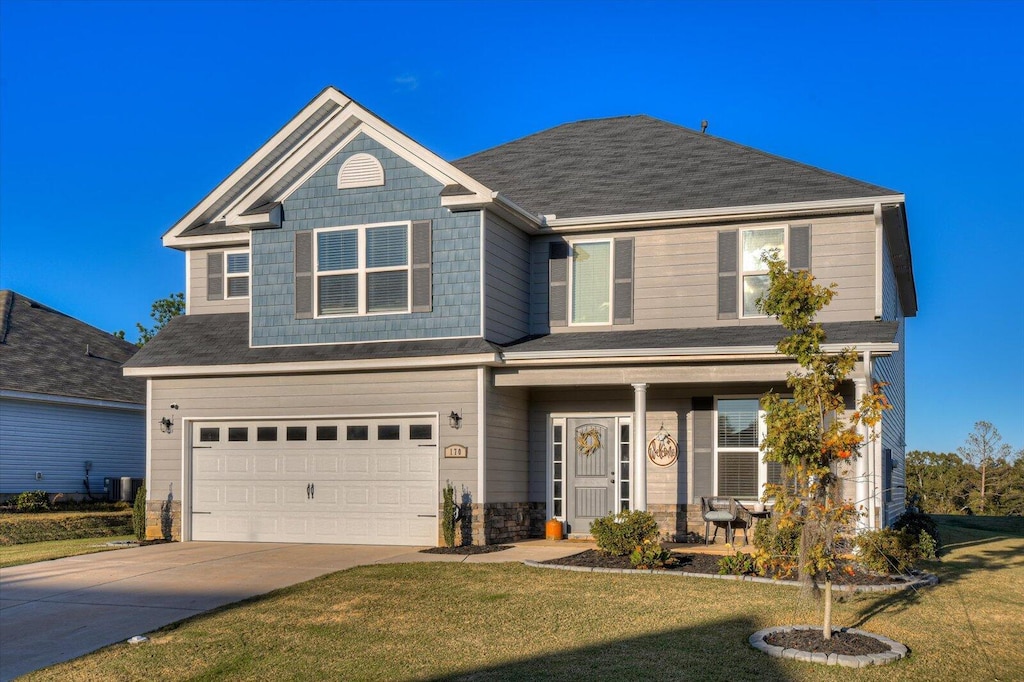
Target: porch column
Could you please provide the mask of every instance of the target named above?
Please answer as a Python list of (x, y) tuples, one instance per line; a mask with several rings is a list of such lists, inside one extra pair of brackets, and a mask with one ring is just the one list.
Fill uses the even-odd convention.
[(646, 418), (646, 395), (648, 384), (644, 383), (632, 384), (634, 391), (634, 405), (632, 442), (633, 456), (632, 476), (633, 484), (632, 510), (647, 511), (647, 482), (646, 459), (647, 439)]
[[(869, 447), (867, 443), (868, 428), (863, 427), (862, 431), (864, 435), (861, 456), (855, 461), (855, 490), (854, 494), (855, 506), (860, 510), (861, 506), (865, 507), (863, 513), (859, 513), (857, 519), (857, 530), (865, 530), (869, 528), (869, 510), (873, 503), (870, 484), (868, 463), (870, 456)], [(858, 406), (867, 389), (866, 381), (858, 379), (854, 381), (855, 393), (855, 401)]]

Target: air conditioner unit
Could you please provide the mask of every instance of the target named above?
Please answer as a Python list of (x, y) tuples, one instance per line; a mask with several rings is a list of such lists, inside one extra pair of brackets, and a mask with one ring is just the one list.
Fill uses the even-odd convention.
[(104, 479), (104, 488), (107, 493), (107, 499), (110, 501), (121, 501), (133, 504), (139, 490), (145, 481), (141, 478), (123, 477), (108, 477)]

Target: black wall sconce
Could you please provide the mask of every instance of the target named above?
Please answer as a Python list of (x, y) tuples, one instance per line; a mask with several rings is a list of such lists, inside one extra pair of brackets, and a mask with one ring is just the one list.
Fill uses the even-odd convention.
[(173, 424), (173, 419), (169, 417), (163, 417), (160, 421), (160, 426), (161, 432), (170, 434), (172, 432)]
[(456, 429), (461, 428), (462, 416), (453, 410), (448, 417), (448, 422), (451, 428)]

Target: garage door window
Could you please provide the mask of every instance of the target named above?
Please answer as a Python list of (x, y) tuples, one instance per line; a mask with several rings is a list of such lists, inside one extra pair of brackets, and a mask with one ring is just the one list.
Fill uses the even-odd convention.
[(346, 430), (346, 439), (350, 441), (364, 441), (368, 440), (368, 426), (362, 425), (349, 425)]
[(277, 427), (257, 427), (257, 440), (262, 442), (273, 441), (277, 441), (278, 437), (278, 431)]
[(336, 441), (338, 438), (338, 426), (317, 426), (317, 441)]
[(248, 427), (230, 427), (228, 430), (228, 441), (235, 442), (248, 441)]
[(432, 440), (432, 425), (428, 424), (419, 425), (415, 424), (409, 426), (409, 438), (412, 440)]
[(213, 427), (200, 428), (200, 442), (219, 442), (220, 438), (220, 429)]
[(400, 440), (400, 425), (379, 425), (377, 429), (377, 440), (381, 441), (390, 440)]
[(303, 426), (289, 426), (286, 430), (286, 439), (289, 441), (303, 441), (307, 440), (307, 427)]

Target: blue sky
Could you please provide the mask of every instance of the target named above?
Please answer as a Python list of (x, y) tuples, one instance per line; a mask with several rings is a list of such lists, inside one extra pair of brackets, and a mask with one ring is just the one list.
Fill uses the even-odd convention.
[(1016, 449), (1024, 446), (1024, 274), (1022, 216), (1024, 212), (1024, 57), (1021, 46), (1024, 3), (675, 2), (303, 3), (55, 3), (3, 0), (0, 13), (0, 284), (109, 331), (147, 320), (152, 301), (184, 288), (182, 254), (161, 247), (160, 235), (326, 85), (333, 84), (438, 154), (450, 160), (567, 121), (641, 112), (694, 128), (706, 118), (714, 135), (904, 192), (907, 200), (920, 313), (908, 323), (908, 449), (953, 450), (977, 420), (990, 420)]

